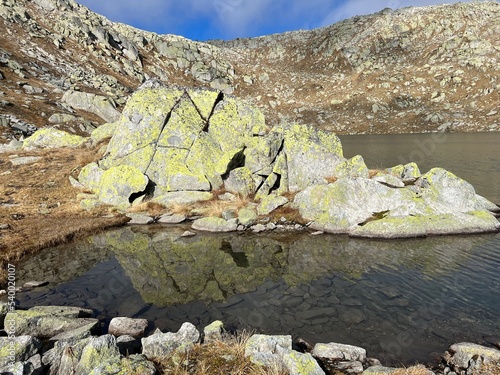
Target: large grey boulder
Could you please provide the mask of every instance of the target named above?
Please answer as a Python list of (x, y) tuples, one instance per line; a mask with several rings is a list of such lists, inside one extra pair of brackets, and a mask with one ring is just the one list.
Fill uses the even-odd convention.
[(252, 194), (256, 191), (255, 181), (250, 170), (246, 167), (241, 167), (230, 171), (228, 178), (224, 182), (224, 186), (226, 191), (243, 196), (248, 196)]
[(89, 93), (69, 90), (64, 94), (62, 100), (73, 108), (90, 112), (100, 117), (107, 122), (114, 122), (118, 120), (121, 114), (117, 109), (113, 101), (106, 97)]
[(127, 208), (131, 205), (130, 198), (133, 194), (143, 192), (148, 184), (149, 180), (141, 171), (131, 166), (123, 165), (121, 166), (113, 167), (105, 171), (102, 175), (97, 188), (94, 190), (98, 196), (100, 201), (104, 203), (116, 206), (120, 208)]
[(162, 358), (175, 351), (189, 351), (193, 344), (198, 342), (200, 335), (196, 328), (193, 324), (186, 322), (181, 327), (178, 332), (174, 333), (170, 332), (162, 333), (158, 328), (153, 335), (141, 339), (143, 350), (143, 355), (149, 359)]
[(257, 207), (257, 213), (260, 215), (266, 215), (272, 212), (278, 208), (288, 203), (289, 202), (288, 198), (274, 194), (271, 194), (261, 199), (261, 201)]
[(40, 338), (49, 338), (66, 331), (70, 331), (85, 326), (98, 324), (98, 320), (86, 317), (92, 315), (91, 311), (84, 309), (73, 308), (53, 306), (42, 306), (38, 307), (34, 307), (29, 310), (17, 310), (14, 312), (9, 312), (6, 316), (6, 321), (12, 321), (16, 328), (16, 334), (21, 335), (28, 335)]
[(167, 206), (183, 205), (187, 206), (196, 203), (210, 200), (213, 198), (213, 194), (208, 192), (190, 191), (182, 191), (178, 192), (170, 192), (159, 196), (153, 199), (153, 201)]
[(300, 213), (305, 219), (314, 221), (312, 228), (332, 233), (349, 233), (360, 224), (373, 217), (374, 213), (384, 212), (400, 208), (408, 209), (406, 204), (414, 194), (410, 191), (401, 189), (393, 189), (370, 179), (362, 178), (342, 178), (332, 184), (324, 185), (314, 185), (297, 194), (294, 201), (298, 206)]
[(350, 345), (341, 344), (335, 343), (319, 343), (314, 346), (314, 348), (312, 353), (314, 357), (323, 359), (327, 359), (331, 361), (355, 361), (364, 362), (366, 359), (366, 350), (363, 348)]
[(498, 221), (489, 211), (494, 205), (482, 197), (478, 196), (470, 184), (447, 171), (440, 168), (435, 168), (415, 180), (413, 184), (404, 187), (400, 187), (375, 180), (359, 177), (346, 177), (329, 184), (310, 186), (296, 196), (294, 202), (305, 219), (312, 221), (311, 228), (333, 233), (347, 233), (354, 236), (394, 238), (424, 236), (434, 234), (482, 233), (496, 231), (500, 226)]
[(192, 224), (192, 228), (196, 230), (214, 232), (231, 232), (236, 231), (238, 226), (237, 221), (233, 219), (228, 221), (222, 218), (214, 217), (205, 217), (195, 220)]
[(335, 176), (337, 166), (344, 161), (341, 143), (336, 135), (310, 126), (299, 125), (295, 124), (285, 128), (283, 131), (284, 135), (284, 149), (287, 165), (289, 190), (293, 192), (302, 190), (312, 185), (326, 182), (327, 178)]
[(457, 372), (467, 370), (471, 367), (481, 366), (482, 363), (487, 363), (491, 361), (500, 361), (500, 350), (471, 343), (458, 343), (451, 346), (448, 351), (447, 360), (448, 365)]
[(115, 336), (129, 335), (135, 338), (139, 338), (143, 337), (146, 329), (148, 325), (148, 321), (145, 319), (135, 319), (123, 317), (116, 317), (111, 320), (108, 330), (109, 333)]

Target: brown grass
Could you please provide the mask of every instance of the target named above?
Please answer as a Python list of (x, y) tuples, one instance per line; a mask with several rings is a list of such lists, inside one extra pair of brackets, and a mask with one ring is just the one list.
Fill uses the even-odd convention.
[(251, 197), (241, 196), (243, 195), (236, 195), (236, 200), (230, 201), (220, 200), (219, 197), (221, 194), (214, 193), (214, 198), (210, 200), (198, 203), (191, 206), (190, 209), (191, 213), (198, 214), (205, 216), (214, 217), (222, 217), (222, 212), (229, 210), (238, 210), (247, 206), (252, 202)]
[(370, 179), (376, 176), (377, 174), (382, 173), (387, 173), (386, 171), (379, 169), (370, 169), (369, 172), (369, 177), (368, 175), (369, 179)]
[(308, 221), (303, 218), (300, 214), (299, 210), (295, 208), (286, 205), (278, 208), (269, 214), (270, 220), (272, 222), (280, 222), (281, 218), (285, 218), (288, 223), (296, 223), (300, 224), (305, 225)]
[[(55, 245), (96, 233), (110, 227), (123, 224), (126, 220), (124, 216), (115, 214), (107, 207), (102, 207), (91, 212), (83, 211), (79, 206), (79, 202), (76, 198), (79, 191), (69, 183), (68, 177), (72, 172), (77, 174), (82, 165), (98, 157), (96, 148), (83, 148), (79, 149), (58, 149), (35, 151), (22, 151), (0, 154), (0, 223), (8, 228), (0, 231), (0, 286), (4, 284), (6, 263), (15, 263), (23, 257), (47, 247)], [(17, 166), (11, 164), (9, 157), (15, 154), (21, 156), (42, 156), (41, 160), (33, 164)]]
[(132, 207), (127, 211), (132, 212), (143, 212), (148, 214), (149, 216), (157, 218), (167, 212), (167, 211), (170, 212), (170, 210), (167, 210), (165, 206), (159, 203), (150, 201), (147, 201), (140, 204), (136, 205)]
[(334, 183), (339, 179), (335, 176), (329, 176), (324, 179), (330, 184), (331, 183)]
[(244, 357), (245, 345), (250, 336), (247, 332), (237, 335), (225, 334), (222, 339), (205, 344), (196, 344), (190, 352), (185, 354), (172, 356), (156, 360), (155, 362), (160, 374), (179, 375), (224, 375), (228, 374), (235, 375), (285, 375), (288, 373), (277, 366), (273, 368), (266, 368), (255, 365), (249, 359)]
[(483, 365), (480, 369), (472, 371), (471, 375), (500, 375), (500, 362), (491, 362), (491, 363)]

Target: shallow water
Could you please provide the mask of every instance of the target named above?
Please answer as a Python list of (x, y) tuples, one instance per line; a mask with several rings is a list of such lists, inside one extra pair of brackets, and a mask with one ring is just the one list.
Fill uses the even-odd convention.
[[(364, 346), (371, 357), (379, 358), (386, 364), (430, 362), (455, 342), (468, 341), (483, 343), (498, 341), (500, 334), (500, 234), (438, 237), (396, 241), (351, 239), (345, 236), (298, 234), (200, 234), (191, 238), (179, 237), (188, 226), (165, 227), (151, 226), (121, 228), (75, 243), (43, 251), (18, 266), (18, 283), (33, 280), (48, 280), (49, 286), (16, 295), (22, 308), (40, 304), (73, 305), (94, 308), (105, 319), (115, 316), (143, 317), (162, 330), (177, 330), (183, 322), (189, 321), (201, 328), (216, 319), (221, 319), (229, 329), (251, 329), (270, 334), (288, 334), (315, 342), (336, 342)], [(442, 166), (473, 183), (481, 195), (499, 203), (499, 152), (493, 152), (490, 139), (500, 144), (499, 133), (457, 137), (453, 134), (420, 164), (422, 172), (434, 165)], [(402, 159), (416, 141), (425, 143), (429, 135), (405, 136), (358, 136), (343, 140), (346, 157), (362, 152), (369, 167), (386, 167), (407, 161)], [(381, 147), (391, 148), (393, 155), (380, 151)], [(445, 146), (450, 149), (448, 156), (440, 156)]]

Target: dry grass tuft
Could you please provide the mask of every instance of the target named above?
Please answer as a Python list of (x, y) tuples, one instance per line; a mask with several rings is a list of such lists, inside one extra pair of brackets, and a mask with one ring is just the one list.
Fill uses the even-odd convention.
[(490, 362), (492, 363), (484, 364), (480, 369), (476, 369), (472, 371), (471, 375), (500, 375), (500, 362)]
[(288, 223), (296, 223), (304, 225), (307, 224), (308, 221), (301, 216), (299, 210), (288, 205), (286, 205), (278, 208), (270, 213), (270, 222), (280, 222), (281, 218), (285, 218)]
[(339, 179), (335, 176), (329, 176), (324, 179), (328, 182), (327, 183), (331, 184), (329, 183), (334, 183)]
[(370, 169), (369, 172), (369, 176), (368, 174), (369, 179), (373, 178), (374, 177), (380, 173), (387, 173), (383, 170), (377, 169)]
[(179, 375), (224, 375), (228, 374), (235, 375), (285, 375), (288, 373), (277, 366), (273, 368), (266, 368), (255, 365), (249, 359), (244, 357), (245, 345), (251, 335), (247, 333), (243, 333), (238, 335), (232, 335), (228, 334), (224, 335), (222, 339), (205, 344), (196, 344), (190, 352), (185, 354), (178, 354), (157, 360), (155, 362), (160, 374)]
[(150, 201), (149, 201), (133, 206), (127, 211), (136, 213), (139, 212), (144, 212), (153, 217), (158, 217), (162, 215), (168, 211), (165, 206), (159, 203)]
[(281, 195), (285, 197), (291, 202), (295, 199), (295, 197), (298, 193), (298, 191), (294, 192), (286, 191), (288, 192), (286, 192), (282, 194)]
[(208, 201), (200, 202), (195, 204), (190, 207), (192, 213), (199, 214), (209, 217), (222, 217), (222, 212), (229, 210), (233, 210), (237, 211), (249, 205), (252, 201), (251, 197), (241, 196), (243, 195), (236, 195), (236, 200), (228, 201), (219, 199), (219, 195), (214, 194), (214, 198)]

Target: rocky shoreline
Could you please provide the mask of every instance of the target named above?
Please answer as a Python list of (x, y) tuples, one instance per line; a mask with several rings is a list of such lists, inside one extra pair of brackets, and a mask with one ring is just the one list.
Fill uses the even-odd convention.
[[(198, 344), (207, 345), (228, 335), (220, 321), (216, 321), (205, 327), (201, 333), (190, 322), (185, 322), (177, 332), (163, 332), (157, 328), (152, 334), (146, 335), (149, 324), (147, 320), (122, 317), (113, 318), (108, 324), (95, 318), (94, 310), (75, 307), (53, 306), (39, 306), (26, 310), (9, 310), (9, 305), (3, 302), (0, 306), (0, 344), (0, 372), (17, 375), (68, 374), (159, 374), (158, 365), (163, 360), (188, 353)], [(299, 339), (294, 343), (290, 335), (264, 335), (256, 333), (250, 336), (245, 343), (244, 354), (252, 363), (265, 368), (279, 368), (286, 374), (307, 375), (320, 374), (369, 374), (373, 375), (406, 374), (406, 369), (385, 367), (376, 359), (367, 357), (366, 350), (360, 347), (336, 343), (318, 343), (312, 346)], [(418, 366), (414, 368), (419, 374), (438, 375), (493, 374), (500, 369), (500, 350), (471, 343), (458, 343), (451, 346), (433, 370)], [(218, 353), (223, 359), (225, 353)]]
[[(165, 207), (166, 213), (159, 219), (164, 222), (179, 222), (188, 217), (193, 219), (193, 230), (224, 232), (243, 230), (269, 217), (271, 227), (279, 224), (273, 217), (298, 224), (306, 224), (315, 231), (369, 238), (409, 238), (440, 234), (461, 234), (495, 232), (500, 228), (496, 215), (500, 212), (500, 207), (477, 194), (472, 185), (443, 168), (434, 168), (423, 174), (416, 163), (375, 170), (368, 169), (361, 155), (348, 159), (344, 158), (341, 143), (337, 135), (305, 125), (284, 123), (270, 128), (261, 110), (247, 102), (224, 94), (220, 91), (170, 87), (157, 80), (146, 81), (131, 97), (117, 121), (100, 126), (87, 138), (71, 135), (52, 128), (41, 129), (25, 140), (22, 146), (25, 150), (59, 147), (74, 148), (110, 140), (102, 149), (99, 159), (84, 166), (69, 177), (73, 186), (82, 190), (78, 196), (81, 208), (91, 210), (107, 204), (122, 212), (137, 212), (150, 206)], [(147, 223), (151, 219), (141, 218)]]

